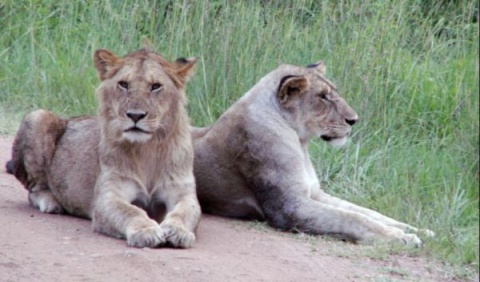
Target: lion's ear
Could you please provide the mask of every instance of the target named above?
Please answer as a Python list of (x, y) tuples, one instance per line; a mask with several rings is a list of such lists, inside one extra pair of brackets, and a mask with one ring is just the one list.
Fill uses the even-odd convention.
[(316, 70), (317, 71), (321, 74), (325, 74), (326, 68), (323, 62), (324, 61), (319, 61), (313, 64), (308, 65), (307, 68), (311, 68)]
[(104, 80), (106, 77), (106, 75), (110, 68), (113, 67), (118, 60), (118, 57), (114, 54), (108, 50), (104, 49), (99, 49), (95, 51), (93, 58), (94, 64), (98, 74), (100, 80)]
[(304, 90), (308, 87), (308, 83), (307, 79), (303, 76), (297, 76), (289, 75), (282, 78), (279, 85), (278, 96), (280, 103), (284, 104), (294, 97), (304, 92)]
[(180, 58), (175, 61), (175, 65), (177, 66), (176, 73), (177, 76), (183, 85), (187, 82), (189, 78), (193, 75), (194, 71), (194, 66), (196, 62), (196, 58), (192, 57), (186, 59), (184, 58)]

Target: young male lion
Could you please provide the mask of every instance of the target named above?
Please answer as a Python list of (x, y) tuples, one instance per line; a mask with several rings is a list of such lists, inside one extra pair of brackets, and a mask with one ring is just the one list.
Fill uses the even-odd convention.
[[(274, 227), (285, 230), (294, 230), (315, 234), (334, 234), (360, 241), (369, 241), (377, 239), (391, 239), (410, 245), (419, 246), (423, 242), (414, 234), (408, 234), (404, 231), (418, 231), (414, 227), (394, 220), (378, 213), (326, 194), (321, 188), (310, 159), (308, 149), (308, 142), (316, 136), (334, 145), (343, 145), (358, 117), (354, 111), (338, 94), (335, 85), (324, 77), (324, 65), (320, 62), (305, 68), (289, 65), (282, 65), (264, 77), (238, 101), (231, 106), (213, 125), (205, 128), (192, 128), (195, 155), (194, 168), (197, 186), (197, 193), (204, 212), (230, 217), (265, 220)], [(432, 231), (427, 231), (428, 235), (433, 235)]]
[(188, 118), (185, 108), (186, 100), (184, 87), (195, 63), (194, 59), (182, 59), (172, 63), (146, 48), (119, 58), (108, 50), (100, 49), (95, 52), (93, 60), (101, 82), (96, 92), (99, 103), (98, 116), (63, 119), (45, 110), (39, 110), (26, 115), (15, 138), (11, 162), (6, 166), (29, 191), (29, 203), (45, 213), (66, 213), (77, 216), (91, 218), (94, 230), (117, 238), (126, 238), (128, 245), (138, 247), (154, 247), (167, 244), (177, 247), (191, 247), (195, 239), (194, 230), (199, 222), (200, 208), (196, 195), (193, 171), (193, 150)]

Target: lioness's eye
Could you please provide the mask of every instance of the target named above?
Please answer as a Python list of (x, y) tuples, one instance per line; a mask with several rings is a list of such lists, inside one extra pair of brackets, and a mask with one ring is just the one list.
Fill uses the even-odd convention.
[(119, 81), (118, 84), (119, 87), (124, 90), (128, 90), (128, 83), (125, 81)]
[(160, 89), (162, 85), (159, 83), (153, 83), (151, 86), (151, 91), (154, 91)]
[(323, 91), (319, 93), (318, 92), (317, 96), (322, 99), (325, 100), (327, 100), (327, 92), (325, 91)]

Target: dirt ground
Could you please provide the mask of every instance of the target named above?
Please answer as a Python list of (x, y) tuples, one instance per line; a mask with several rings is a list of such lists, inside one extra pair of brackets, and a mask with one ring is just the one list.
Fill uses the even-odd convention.
[(192, 249), (139, 249), (127, 247), (125, 241), (111, 238), (92, 232), (89, 221), (68, 216), (44, 214), (28, 205), (26, 191), (12, 175), (6, 174), (4, 165), (10, 156), (12, 138), (0, 138), (0, 281), (277, 281), (451, 281), (439, 264), (421, 255), (413, 256), (407, 252), (391, 252), (320, 237), (296, 235), (275, 231), (263, 225), (204, 215), (196, 232), (197, 240)]

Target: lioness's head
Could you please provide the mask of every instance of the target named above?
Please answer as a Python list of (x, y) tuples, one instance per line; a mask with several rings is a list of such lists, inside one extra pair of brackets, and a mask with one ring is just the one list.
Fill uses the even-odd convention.
[(159, 55), (146, 48), (120, 58), (105, 49), (96, 50), (93, 57), (94, 63), (101, 81), (96, 93), (99, 100), (99, 114), (102, 124), (102, 128), (108, 137), (118, 142), (128, 142), (132, 143), (149, 141), (152, 137), (161, 138), (166, 135), (169, 128), (174, 128), (173, 124), (177, 116), (177, 112), (187, 101), (183, 90), (186, 82), (193, 69), (195, 58), (185, 59), (179, 59), (173, 63), (166, 60)]
[(288, 65), (281, 66), (279, 69), (284, 73), (280, 78), (277, 95), (278, 101), (284, 116), (290, 124), (292, 128), (296, 130), (301, 139), (308, 140), (313, 137), (319, 137), (335, 146), (340, 146), (344, 145), (351, 130), (351, 126), (356, 123), (358, 117), (354, 110), (338, 94), (336, 86), (324, 76), (325, 68), (322, 61), (304, 68)]

